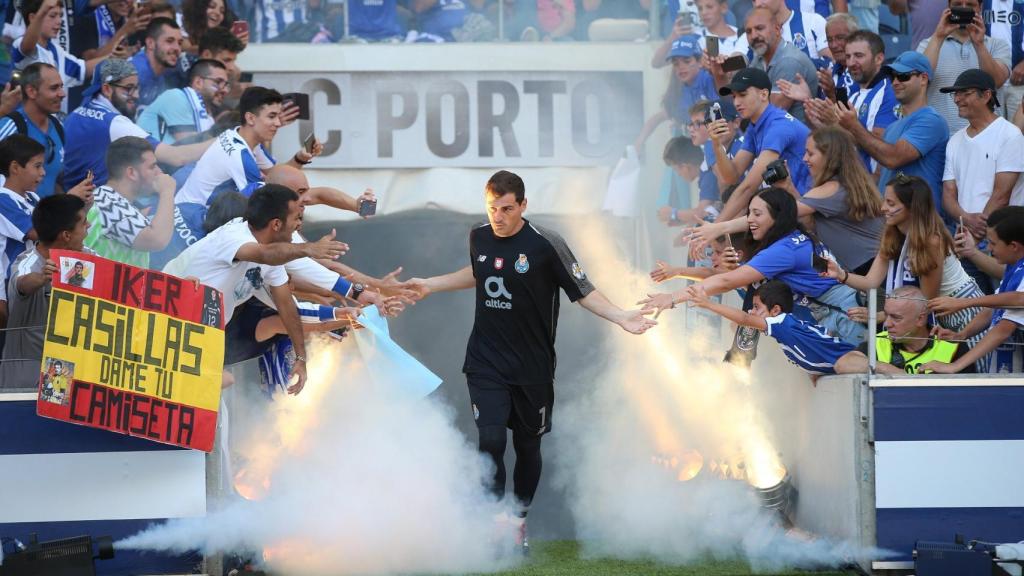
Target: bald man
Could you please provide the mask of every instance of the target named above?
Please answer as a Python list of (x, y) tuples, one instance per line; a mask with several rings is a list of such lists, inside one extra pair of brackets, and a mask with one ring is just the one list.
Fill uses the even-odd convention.
[[(370, 276), (338, 261), (326, 260), (315, 262), (321, 266), (312, 266), (310, 262), (296, 261), (292, 267), (286, 268), (290, 276), (307, 281), (325, 291), (351, 297), (354, 291), (360, 303), (377, 303), (373, 294), (362, 295), (369, 289), (379, 291), (383, 296), (396, 298), (400, 302), (410, 304), (419, 299), (420, 292), (414, 282), (397, 280), (403, 268), (398, 268), (381, 278)], [(359, 202), (366, 200), (375, 201), (372, 190), (367, 189), (358, 198), (354, 198), (342, 191), (328, 187), (311, 187), (304, 172), (291, 166), (281, 164), (270, 169), (266, 175), (266, 183), (283, 185), (296, 192), (304, 205), (321, 204), (358, 213)], [(300, 233), (302, 225), (293, 237), (293, 242), (306, 242)], [(339, 283), (335, 276), (352, 284), (350, 288), (343, 282)], [(395, 303), (389, 301), (389, 305), (399, 311)], [(321, 268), (329, 270), (332, 274), (326, 274)], [(339, 293), (346, 288), (348, 293)]]
[[(929, 314), (926, 308), (927, 301), (920, 289), (913, 286), (903, 286), (888, 296), (884, 305), (885, 316), (884, 331), (876, 335), (876, 372), (883, 374), (918, 374), (920, 365), (931, 360), (951, 362), (963, 355), (968, 350), (964, 344), (944, 341), (930, 335)], [(867, 342), (863, 342), (858, 349), (847, 353), (835, 363), (836, 374), (866, 373), (868, 369)], [(970, 369), (973, 373), (973, 363)]]

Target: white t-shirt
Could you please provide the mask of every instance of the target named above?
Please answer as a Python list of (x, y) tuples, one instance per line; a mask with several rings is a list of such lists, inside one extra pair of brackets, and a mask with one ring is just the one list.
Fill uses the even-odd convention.
[[(951, 137), (947, 145), (943, 181), (955, 181), (958, 189), (958, 201), (961, 208), (968, 213), (981, 213), (991, 196), (996, 173), (1005, 172), (1024, 173), (1024, 135), (1015, 125), (1000, 116), (972, 139), (965, 128), (960, 130)], [(1024, 179), (1018, 177), (1011, 194), (1011, 205), (1024, 205)]]
[[(350, 283), (342, 279), (340, 274), (329, 269), (308, 256), (288, 262), (284, 266), (288, 275), (296, 279), (308, 282), (320, 288), (337, 292), (345, 296), (349, 290)], [(297, 230), (292, 237), (292, 243), (305, 243), (306, 241)]]
[(162, 271), (182, 278), (192, 276), (223, 293), (225, 313), (224, 317), (225, 325), (231, 318), (235, 307), (249, 299), (266, 284), (274, 287), (287, 284), (288, 278), (284, 267), (259, 264), (235, 259), (238, 251), (245, 244), (258, 243), (245, 220), (236, 218), (185, 249), (179, 256), (167, 263)]
[[(728, 37), (723, 37), (719, 36), (719, 54), (727, 56), (739, 53), (745, 55), (749, 48), (748, 42), (744, 33), (740, 32), (739, 34)], [(703, 34), (700, 38), (700, 43), (702, 50), (706, 51), (706, 37), (712, 34), (705, 29)], [(735, 34), (737, 31), (737, 27), (728, 26)]]
[(811, 57), (816, 59), (822, 51), (828, 49), (826, 34), (826, 19), (814, 12), (801, 12), (803, 32), (798, 34), (799, 38), (795, 38), (792, 29), (793, 20), (797, 14), (792, 10), (790, 17), (782, 27), (782, 36), (784, 40), (791, 42)]
[(236, 190), (247, 197), (264, 184), (262, 170), (268, 170), (274, 166), (274, 160), (259, 144), (252, 150), (239, 134), (236, 129), (230, 129), (223, 132), (217, 139), (204, 153), (182, 187), (177, 193), (175, 200), (176, 204), (191, 203), (206, 205), (214, 192), (219, 189), (227, 188)]

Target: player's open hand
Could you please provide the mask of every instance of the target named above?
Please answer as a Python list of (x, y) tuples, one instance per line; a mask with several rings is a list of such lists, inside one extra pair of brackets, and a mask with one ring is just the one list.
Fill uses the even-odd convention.
[(348, 244), (335, 240), (336, 230), (332, 229), (330, 233), (324, 236), (316, 242), (306, 244), (308, 256), (314, 259), (322, 259), (333, 260), (345, 254), (348, 250)]
[(294, 364), (292, 370), (289, 380), (295, 380), (287, 389), (288, 394), (295, 395), (299, 394), (303, 389), (307, 379), (306, 362), (298, 359)]
[(653, 310), (642, 310), (636, 310), (624, 311), (621, 319), (618, 323), (623, 329), (632, 334), (642, 334), (658, 323), (654, 320), (645, 316), (653, 312)]

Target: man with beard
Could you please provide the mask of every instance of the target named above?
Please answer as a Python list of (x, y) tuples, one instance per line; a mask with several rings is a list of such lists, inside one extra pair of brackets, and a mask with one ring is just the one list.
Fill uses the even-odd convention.
[[(110, 177), (106, 185), (96, 188), (93, 194), (93, 204), (87, 216), (91, 228), (84, 244), (103, 257), (143, 268), (149, 267), (149, 252), (164, 249), (172, 233), (175, 184), (174, 179), (163, 173), (157, 163), (152, 145), (145, 139), (129, 136), (114, 141), (108, 148), (106, 162)], [(157, 209), (152, 219), (142, 214), (134, 205), (139, 196), (156, 194), (159, 199)]]
[(896, 99), (900, 103), (901, 117), (886, 128), (884, 134), (880, 137), (859, 123), (857, 110), (837, 106), (839, 117), (839, 124), (851, 132), (860, 148), (869, 154), (880, 166), (879, 190), (884, 190), (890, 179), (898, 172), (911, 176), (919, 176), (927, 182), (937, 207), (941, 206), (942, 183), (945, 160), (945, 150), (949, 137), (948, 124), (928, 103), (928, 88), (933, 78), (933, 71), (927, 57), (917, 52), (908, 51), (903, 53), (891, 64), (883, 67), (881, 73), (889, 77)]
[(174, 20), (167, 18), (153, 18), (146, 30), (145, 50), (138, 52), (131, 60), (138, 73), (139, 88), (138, 105), (144, 108), (154, 101), (162, 93), (167, 89), (177, 87), (177, 77), (175, 72), (181, 52), (182, 36), (180, 28)]
[(800, 7), (791, 10), (785, 0), (754, 0), (755, 7), (763, 7), (769, 10), (780, 27), (782, 39), (791, 43), (797, 48), (807, 54), (810, 59), (831, 58), (831, 54), (827, 41), (826, 22), (824, 17), (814, 12), (801, 11)]
[[(801, 78), (808, 83), (810, 94), (816, 94), (818, 85), (816, 68), (806, 53), (790, 42), (784, 40), (781, 35), (780, 26), (768, 8), (758, 7), (751, 11), (746, 21), (746, 32), (750, 46), (755, 56), (749, 66), (766, 72), (773, 86), (778, 86), (780, 81), (799, 82)], [(780, 88), (771, 90), (770, 100), (773, 105), (789, 113), (802, 123), (805, 119), (803, 102), (795, 100), (785, 95)], [(726, 84), (722, 82), (719, 87)]]
[(167, 90), (141, 112), (137, 123), (152, 136), (167, 144), (171, 144), (196, 137), (200, 133), (205, 132), (214, 126), (216, 114), (219, 110), (230, 87), (227, 68), (220, 62), (211, 58), (196, 61), (190, 69), (190, 84), (184, 88)]
[[(222, 191), (235, 190), (247, 196), (264, 184), (266, 171), (270, 170), (277, 162), (266, 150), (282, 124), (282, 95), (275, 90), (261, 87), (250, 87), (242, 95), (239, 105), (239, 114), (242, 124), (238, 128), (226, 130), (218, 136), (216, 143), (204, 153), (181, 188), (176, 198), (176, 203), (184, 221), (194, 234), (200, 238), (203, 234), (203, 223), (209, 203)], [(321, 147), (316, 143), (313, 154), (301, 148), (286, 164), (299, 168), (310, 163)]]
[[(847, 105), (837, 105), (852, 111), (857, 115), (839, 115), (835, 104), (829, 100), (820, 99), (806, 101), (805, 108), (812, 125), (819, 126), (840, 124), (844, 129), (853, 132), (852, 124), (857, 123), (875, 136), (882, 137), (887, 127), (898, 120), (896, 111), (899, 105), (889, 75), (881, 73), (885, 57), (885, 44), (879, 35), (866, 30), (860, 30), (850, 35), (846, 42), (846, 61), (848, 70), (861, 89), (849, 94)], [(862, 148), (859, 155), (871, 174), (878, 170), (878, 163)]]
[(176, 146), (160, 143), (130, 119), (134, 117), (139, 87), (137, 71), (130, 61), (119, 59), (110, 59), (102, 64), (98, 70), (89, 89), (84, 92), (84, 104), (69, 115), (65, 124), (67, 140), (76, 144), (68, 148), (65, 159), (64, 181), (66, 188), (86, 178), (91, 171), (96, 185), (105, 184), (107, 180), (106, 153), (111, 142), (125, 136), (133, 136), (148, 139), (152, 145), (158, 162), (174, 166), (181, 166), (196, 161), (210, 144), (211, 140), (195, 144)]

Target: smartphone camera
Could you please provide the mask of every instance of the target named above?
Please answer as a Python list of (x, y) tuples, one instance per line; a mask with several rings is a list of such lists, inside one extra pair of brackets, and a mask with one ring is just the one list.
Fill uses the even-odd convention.
[(783, 159), (779, 158), (768, 164), (763, 174), (763, 181), (768, 187), (789, 177), (789, 173)]
[(22, 78), (21, 71), (17, 71), (12, 72), (9, 82), (12, 88), (20, 86)]
[(836, 87), (835, 90), (836, 98), (837, 102), (849, 106), (848, 100), (849, 96), (848, 89), (845, 87)]
[(358, 212), (359, 216), (364, 217), (371, 216), (376, 213), (377, 201), (375, 200), (367, 200), (363, 199), (365, 200), (360, 200), (358, 207)]
[(714, 102), (709, 108), (705, 116), (705, 123), (709, 124), (715, 121), (723, 118), (721, 106), (718, 102)]

